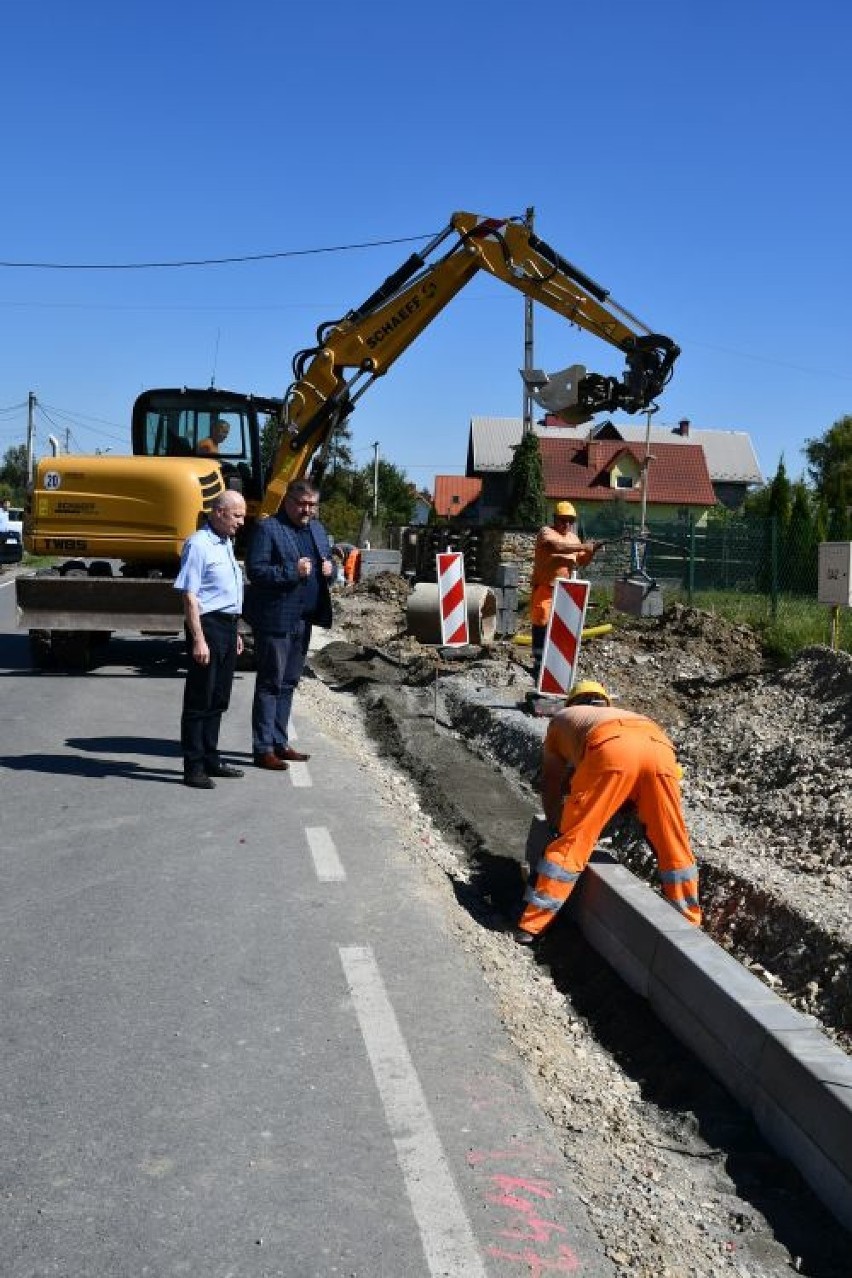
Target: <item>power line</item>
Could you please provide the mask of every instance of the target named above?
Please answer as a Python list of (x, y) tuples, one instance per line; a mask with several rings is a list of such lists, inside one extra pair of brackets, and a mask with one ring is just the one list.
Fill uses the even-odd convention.
[(113, 427), (120, 429), (122, 428), (120, 424), (108, 419), (104, 419), (76, 410), (70, 410), (47, 403), (39, 399), (37, 403), (41, 406), (55, 413), (84, 421), (96, 422), (101, 425)]
[[(40, 416), (55, 430), (71, 432), (72, 427), (87, 431), (91, 434), (109, 439), (122, 444), (126, 443), (128, 431), (124, 430), (121, 435), (95, 426), (84, 424), (88, 422), (100, 422), (119, 430), (123, 429), (115, 423), (105, 422), (99, 418), (86, 415), (44, 404), (41, 400), (37, 400), (36, 408)], [(59, 421), (54, 420), (54, 416), (59, 418)]]
[(290, 250), (217, 258), (129, 263), (68, 263), (0, 260), (0, 267), (8, 269), (106, 271), (128, 271), (209, 266), (244, 263), (342, 252), (413, 242), (433, 238), (433, 233), (429, 235), (403, 237), (298, 250)]

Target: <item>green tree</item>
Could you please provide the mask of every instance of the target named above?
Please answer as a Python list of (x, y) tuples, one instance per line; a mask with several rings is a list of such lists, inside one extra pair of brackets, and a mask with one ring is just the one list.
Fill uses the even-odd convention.
[(27, 471), (27, 449), (25, 443), (7, 448), (0, 466), (0, 484), (4, 485), (9, 490), (8, 495), (17, 499), (22, 499), (27, 487), (28, 480)]
[(779, 573), (781, 587), (799, 593), (815, 594), (817, 585), (818, 537), (813, 500), (809, 488), (800, 480), (791, 489), (791, 502), (789, 520), (783, 532), (783, 557)]
[[(386, 527), (404, 526), (410, 523), (413, 515), (415, 502), (410, 482), (403, 470), (388, 462), (379, 459), (378, 468), (378, 522)], [(367, 465), (361, 472), (369, 484), (370, 502), (373, 496), (372, 492), (374, 473), (373, 465)]]
[(347, 418), (342, 421), (332, 433), (326, 459), (326, 471), (332, 481), (338, 472), (351, 470), (353, 466), (352, 441), (351, 427)]
[(260, 427), (260, 446), (261, 458), (264, 474), (266, 473), (274, 457), (280, 435), (279, 419), (270, 413)]
[(833, 424), (821, 438), (806, 440), (804, 451), (808, 464), (808, 473), (818, 495), (824, 498), (829, 510), (848, 516), (852, 505), (852, 416), (845, 416)]
[(541, 527), (546, 521), (546, 506), (542, 462), (538, 436), (531, 431), (524, 435), (519, 445), (515, 448), (509, 470), (509, 501), (508, 516), (510, 524), (516, 527), (532, 529)]
[(767, 514), (776, 518), (780, 529), (785, 530), (789, 522), (792, 506), (792, 486), (787, 474), (783, 454), (779, 460), (778, 467), (769, 487), (769, 493)]
[(357, 542), (363, 517), (363, 508), (352, 504), (340, 492), (331, 495), (327, 500), (322, 498), (320, 508), (320, 517), (335, 542)]
[(747, 494), (743, 506), (743, 513), (745, 518), (752, 521), (765, 521), (769, 515), (769, 505), (771, 494), (770, 485), (766, 484)]

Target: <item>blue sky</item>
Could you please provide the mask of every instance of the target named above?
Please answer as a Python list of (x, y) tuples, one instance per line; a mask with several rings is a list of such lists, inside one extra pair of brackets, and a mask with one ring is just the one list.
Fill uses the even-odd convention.
[[(36, 452), (48, 451), (47, 434), (70, 432), (72, 451), (126, 450), (131, 402), (147, 386), (210, 384), (275, 396), (285, 391), (294, 352), (312, 343), (316, 327), (359, 303), (458, 209), (504, 218), (534, 207), (537, 232), (649, 326), (675, 339), (684, 350), (654, 422), (750, 432), (767, 478), (783, 453), (791, 476), (803, 471), (802, 445), (852, 410), (849, 60), (852, 11), (838, 0), (631, 4), (552, 0), (509, 6), (326, 3), (297, 7), (257, 0), (151, 0), (108, 6), (88, 0), (44, 0), (37, 6), (4, 5), (0, 25), (5, 55), (0, 97), (4, 127), (0, 254), (3, 263), (145, 263), (287, 252), (411, 237), (412, 243), (222, 266), (127, 271), (0, 268), (0, 451), (24, 439), (27, 392), (38, 396)], [(434, 473), (463, 472), (471, 415), (521, 415), (524, 299), (501, 282), (478, 276), (359, 404), (351, 421), (357, 462), (371, 462), (374, 444), (420, 486), (431, 488)], [(619, 353), (536, 307), (536, 365), (553, 371), (577, 361), (600, 373), (621, 373)]]

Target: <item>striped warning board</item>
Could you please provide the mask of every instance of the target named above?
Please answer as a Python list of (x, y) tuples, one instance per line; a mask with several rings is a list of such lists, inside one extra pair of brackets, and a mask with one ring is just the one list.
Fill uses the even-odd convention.
[(545, 641), (538, 686), (539, 692), (557, 695), (567, 695), (574, 681), (577, 667), (582, 633), (590, 586), (588, 581), (574, 580), (557, 580), (554, 586), (550, 615)]
[(459, 552), (437, 553), (437, 574), (439, 594), (441, 626), (441, 642), (443, 646), (463, 646), (469, 643), (465, 587), (464, 556)]

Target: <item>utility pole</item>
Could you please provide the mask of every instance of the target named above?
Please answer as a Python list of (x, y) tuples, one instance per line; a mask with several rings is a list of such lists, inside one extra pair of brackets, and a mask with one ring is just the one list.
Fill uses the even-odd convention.
[(28, 412), (27, 431), (26, 454), (26, 480), (28, 488), (31, 485), (33, 473), (33, 451), (34, 429), (34, 412), (37, 401), (36, 396), (33, 392), (29, 392), (28, 397)]
[(373, 504), (373, 515), (374, 521), (377, 517), (378, 507), (378, 469), (379, 457), (378, 453), (379, 447), (379, 441), (373, 442), (374, 454), (374, 481)]
[[(533, 309), (533, 302), (531, 298), (525, 296), (525, 329), (524, 352), (524, 371), (529, 374), (533, 367), (534, 352)], [(532, 433), (533, 427), (533, 403), (526, 378), (524, 381), (523, 410), (523, 423), (522, 432), (524, 437)], [(530, 207), (526, 209), (525, 224), (528, 232), (532, 233), (534, 224), (534, 208)]]
[(65, 446), (66, 454), (70, 454), (70, 427), (66, 427), (65, 434)]

